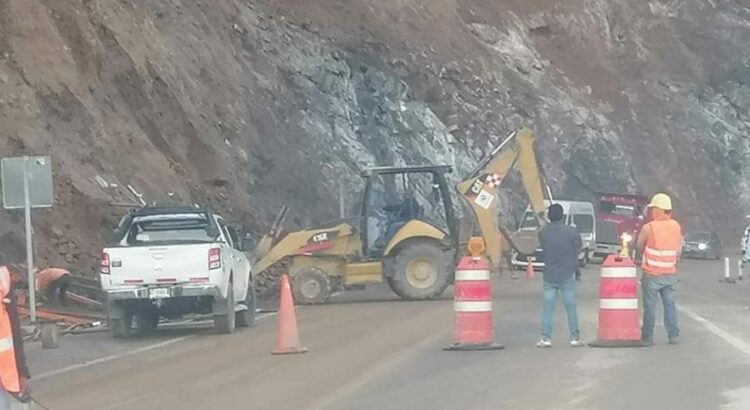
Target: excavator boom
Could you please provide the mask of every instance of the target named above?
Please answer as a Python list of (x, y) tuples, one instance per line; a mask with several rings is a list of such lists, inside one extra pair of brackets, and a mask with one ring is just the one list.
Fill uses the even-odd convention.
[(494, 266), (499, 266), (502, 253), (502, 236), (506, 239), (513, 248), (523, 253), (532, 253), (536, 246), (536, 237), (514, 237), (498, 223), (498, 210), (497, 189), (508, 174), (514, 167), (519, 169), (523, 185), (541, 227), (546, 223), (544, 216), (545, 209), (543, 184), (534, 149), (534, 136), (530, 128), (522, 127), (513, 133), (491, 151), (465, 179), (457, 184), (458, 193), (466, 202), (472, 210), (478, 223), (485, 246), (485, 251)]

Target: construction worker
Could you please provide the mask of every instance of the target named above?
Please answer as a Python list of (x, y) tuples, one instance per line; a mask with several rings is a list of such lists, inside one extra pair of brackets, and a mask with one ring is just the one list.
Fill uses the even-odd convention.
[(10, 273), (6, 267), (0, 265), (0, 296), (3, 300), (0, 304), (0, 409), (15, 410), (25, 410), (30, 408), (28, 404), (31, 400), (30, 391), (28, 386), (29, 372), (26, 362), (21, 329)]
[(563, 223), (564, 210), (560, 204), (552, 204), (547, 211), (550, 222), (541, 229), (538, 234), (542, 250), (543, 259), (545, 263), (543, 273), (543, 297), (541, 338), (536, 347), (551, 347), (552, 327), (553, 314), (558, 294), (561, 292), (566, 310), (570, 335), (570, 346), (575, 347), (581, 346), (576, 306), (576, 285), (575, 274), (578, 267), (578, 255), (582, 245), (581, 237), (576, 228)]
[(663, 193), (655, 194), (648, 205), (650, 221), (644, 225), (638, 237), (636, 245), (642, 257), (642, 269), (643, 273), (641, 281), (643, 300), (643, 323), (641, 331), (641, 340), (648, 345), (653, 344), (653, 335), (655, 320), (655, 310), (657, 298), (661, 297), (664, 309), (664, 322), (670, 344), (677, 344), (679, 335), (675, 297), (677, 265), (682, 248), (682, 232), (680, 224), (672, 219), (672, 202), (670, 197)]
[(67, 306), (67, 291), (70, 284), (70, 272), (61, 268), (48, 268), (40, 271), (38, 269), (35, 274), (35, 287), (37, 292), (43, 292), (47, 300), (51, 302), (58, 301), (62, 306)]

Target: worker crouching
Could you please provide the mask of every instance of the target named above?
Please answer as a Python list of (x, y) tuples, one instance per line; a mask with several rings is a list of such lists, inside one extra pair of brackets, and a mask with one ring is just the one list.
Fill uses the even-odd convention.
[(38, 269), (35, 275), (35, 287), (37, 292), (43, 293), (48, 302), (54, 303), (56, 302), (67, 307), (67, 292), (70, 284), (71, 278), (70, 272), (61, 268), (48, 268), (40, 271)]

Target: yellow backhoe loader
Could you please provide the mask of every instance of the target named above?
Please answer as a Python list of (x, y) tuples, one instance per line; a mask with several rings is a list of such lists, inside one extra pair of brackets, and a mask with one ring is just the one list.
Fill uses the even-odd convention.
[[(280, 225), (286, 213), (284, 208), (270, 233), (262, 238), (255, 250), (254, 272), (259, 273), (284, 260), (290, 278), (295, 302), (303, 304), (323, 303), (335, 292), (341, 289), (386, 282), (397, 295), (405, 299), (428, 299), (438, 297), (453, 280), (455, 263), (465, 252), (459, 238), (459, 229), (445, 175), (453, 171), (449, 165), (432, 165), (411, 167), (379, 167), (367, 169), (363, 174), (365, 185), (360, 217), (356, 220), (334, 222), (310, 229), (288, 233), (279, 240)], [(497, 191), (501, 182), (514, 167), (519, 169), (524, 187), (540, 222), (540, 226), (544, 224), (544, 201), (542, 184), (533, 147), (534, 137), (529, 128), (520, 128), (493, 149), (464, 180), (456, 186), (459, 195), (471, 209), (483, 240), (486, 255), (495, 267), (500, 268), (502, 234), (511, 246), (523, 253), (536, 248), (536, 235), (515, 238), (498, 224)]]

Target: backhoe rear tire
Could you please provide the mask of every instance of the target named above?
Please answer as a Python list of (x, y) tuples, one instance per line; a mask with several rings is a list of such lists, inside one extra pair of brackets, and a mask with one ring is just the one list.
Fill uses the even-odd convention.
[(300, 270), (291, 278), (291, 287), (295, 304), (308, 305), (325, 303), (330, 297), (332, 293), (331, 277), (322, 269), (315, 267), (308, 267)]
[(388, 278), (388, 285), (400, 298), (413, 300), (432, 299), (440, 296), (450, 283), (453, 270), (450, 265), (452, 261), (448, 254), (436, 243), (425, 242), (413, 242), (403, 247), (394, 258), (393, 271)]

